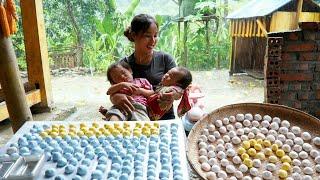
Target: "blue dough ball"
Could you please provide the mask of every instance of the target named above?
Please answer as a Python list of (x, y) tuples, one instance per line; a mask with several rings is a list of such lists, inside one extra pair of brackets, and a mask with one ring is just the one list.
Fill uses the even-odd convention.
[(98, 159), (98, 164), (107, 164), (108, 158), (107, 158), (104, 156), (102, 156), (102, 157)]
[(55, 170), (54, 168), (50, 168), (46, 170), (45, 173), (45, 177), (48, 178), (55, 176), (56, 171)]
[(65, 174), (70, 174), (74, 172), (75, 170), (75, 166), (71, 165), (67, 165), (65, 168)]
[(83, 178), (81, 176), (77, 175), (73, 177), (72, 180), (82, 180)]
[(99, 158), (103, 156), (108, 157), (107, 153), (105, 152), (101, 152), (97, 154), (98, 159)]
[(59, 147), (54, 147), (54, 150), (53, 148), (52, 152), (56, 152), (63, 153), (63, 150)]
[(83, 159), (81, 163), (83, 165), (87, 165), (85, 166), (89, 167), (91, 163), (91, 160), (86, 158), (84, 159)]
[(162, 169), (159, 174), (159, 178), (161, 179), (165, 178), (169, 178), (169, 171), (168, 170), (164, 170)]
[(103, 177), (103, 172), (102, 172), (99, 170), (94, 170), (91, 176), (92, 179), (102, 179)]
[(171, 128), (175, 128), (178, 129), (179, 125), (177, 123), (173, 123), (169, 126), (171, 126)]
[[(114, 163), (118, 163), (121, 164), (122, 162), (122, 160), (120, 156), (116, 156), (112, 158), (112, 162)], [(101, 159), (100, 157), (99, 161)]]
[(95, 151), (94, 150), (92, 146), (87, 146), (84, 151), (87, 152), (93, 151), (91, 152)]
[(147, 173), (148, 178), (150, 176), (155, 177), (156, 175), (155, 169), (151, 168), (148, 168)]
[(155, 152), (151, 153), (149, 153), (149, 158), (152, 159), (157, 160), (158, 158), (158, 154)]
[(119, 180), (128, 180), (129, 178), (128, 174), (122, 174), (119, 178)]
[(67, 160), (64, 158), (60, 158), (57, 162), (57, 167), (59, 168), (63, 167), (67, 164)]
[(77, 166), (78, 162), (78, 160), (74, 157), (73, 157), (69, 159), (69, 164), (74, 165), (72, 166)]
[(59, 175), (55, 177), (54, 180), (64, 180), (64, 177), (60, 175)]
[(85, 151), (79, 146), (75, 147), (74, 148), (74, 153), (81, 153), (81, 154)]
[(176, 174), (173, 178), (173, 180), (183, 180), (183, 176), (179, 174), (177, 176)]
[(64, 139), (66, 142), (70, 142), (72, 139), (70, 135), (66, 135), (65, 134)]
[(121, 165), (118, 163), (112, 163), (111, 168), (111, 170), (114, 170), (119, 171), (121, 169)]
[(69, 144), (73, 147), (77, 147), (79, 144), (80, 143), (76, 140), (74, 139), (70, 141)]
[(67, 146), (63, 149), (64, 151), (64, 153), (69, 153), (73, 154), (74, 152), (74, 151), (73, 147), (69, 146)]
[(85, 154), (85, 158), (90, 159), (90, 160), (94, 159), (95, 155), (92, 151), (90, 151)]
[(73, 156), (71, 153), (65, 153), (63, 156), (68, 160), (69, 160), (74, 157)]
[(81, 143), (81, 147), (87, 147), (89, 143), (88, 142), (87, 140), (82, 140)]
[(11, 158), (15, 160), (19, 158), (21, 156), (17, 153), (12, 153), (10, 156)]
[(181, 171), (181, 167), (180, 164), (173, 164), (173, 171)]
[(149, 152), (153, 152), (157, 151), (157, 144), (152, 142), (149, 144)]
[(135, 169), (134, 176), (135, 178), (139, 177), (143, 177), (143, 173), (142, 169), (137, 169), (136, 171)]
[(62, 158), (62, 156), (60, 152), (52, 152), (52, 160), (53, 162), (57, 162), (58, 160)]
[(84, 165), (80, 165), (77, 170), (77, 175), (84, 176), (87, 174), (88, 168), (88, 167)]
[(96, 170), (101, 170), (99, 171), (105, 172), (106, 168), (106, 165), (100, 164), (96, 166)]
[(154, 159), (149, 159), (148, 161), (148, 165), (156, 165), (157, 163), (158, 162)]
[(150, 138), (150, 142), (158, 142), (158, 137), (160, 136), (156, 135), (151, 135)]
[(144, 154), (140, 153), (136, 153), (135, 158), (135, 160), (142, 161), (143, 163), (144, 158)]
[(74, 156), (79, 162), (83, 157), (83, 154), (79, 153), (75, 153)]
[(63, 139), (59, 136), (58, 136), (54, 139), (58, 142), (61, 142), (62, 140)]
[(131, 173), (132, 169), (129, 165), (125, 165), (123, 166), (122, 167), (122, 173), (129, 174)]
[(171, 171), (170, 170), (170, 166), (168, 162), (167, 164), (163, 164), (161, 168), (163, 170)]
[(111, 178), (117, 178), (119, 173), (118, 172), (114, 170), (110, 170), (108, 174), (108, 179)]
[(180, 160), (179, 157), (176, 156), (172, 158), (172, 164), (180, 164)]

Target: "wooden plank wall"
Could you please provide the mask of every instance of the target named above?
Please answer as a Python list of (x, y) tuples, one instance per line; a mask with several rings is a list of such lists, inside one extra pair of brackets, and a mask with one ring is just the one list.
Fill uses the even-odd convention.
[(249, 71), (253, 71), (261, 73), (263, 73), (264, 61), (265, 52), (266, 46), (266, 38), (253, 37), (247, 38), (235, 37), (235, 49), (233, 52), (233, 58), (234, 62), (233, 69), (233, 73), (237, 73)]

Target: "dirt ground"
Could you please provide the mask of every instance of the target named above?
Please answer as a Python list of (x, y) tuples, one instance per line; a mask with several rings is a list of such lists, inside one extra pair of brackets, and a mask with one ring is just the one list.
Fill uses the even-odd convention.
[[(84, 120), (86, 121), (101, 120), (102, 117), (98, 111), (98, 108), (102, 105), (109, 108), (111, 105), (109, 98), (105, 94), (109, 86), (105, 76), (101, 75), (93, 76), (87, 76), (76, 76), (52, 77), (52, 92), (54, 104), (53, 105), (53, 112), (33, 115), (34, 120), (60, 120), (71, 121)], [(236, 103), (253, 102), (263, 102), (264, 93), (262, 80), (258, 80), (243, 74), (229, 77), (228, 70), (213, 70), (211, 71), (192, 72), (194, 84), (200, 85), (205, 95), (203, 99), (206, 111), (210, 112), (222, 106)], [(9, 119), (0, 123), (0, 147), (6, 143), (13, 135)]]

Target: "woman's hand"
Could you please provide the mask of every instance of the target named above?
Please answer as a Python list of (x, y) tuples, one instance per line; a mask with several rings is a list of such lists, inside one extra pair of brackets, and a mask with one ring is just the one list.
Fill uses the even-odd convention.
[(173, 104), (174, 98), (174, 92), (167, 92), (165, 93), (160, 93), (160, 99), (161, 101), (165, 101), (169, 104)]
[(131, 114), (134, 109), (135, 111), (135, 109), (131, 102), (133, 100), (132, 97), (128, 96), (124, 94), (116, 93), (118, 94), (114, 94), (110, 96), (110, 99), (113, 104), (118, 108), (122, 110), (128, 114)]
[(139, 86), (136, 85), (128, 82), (121, 82), (121, 88), (127, 89), (130, 93), (133, 93), (139, 89)]

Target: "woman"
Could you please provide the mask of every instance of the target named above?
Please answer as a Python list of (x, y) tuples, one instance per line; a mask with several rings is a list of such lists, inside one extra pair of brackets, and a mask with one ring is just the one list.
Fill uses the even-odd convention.
[[(131, 22), (131, 26), (130, 26), (125, 30), (124, 34), (128, 39), (130, 41), (134, 43), (134, 47), (135, 51), (128, 57), (123, 58), (121, 61), (127, 62), (131, 67), (133, 74), (133, 78), (145, 78), (152, 84), (155, 89), (160, 82), (164, 74), (176, 66), (174, 59), (169, 55), (163, 52), (153, 50), (158, 40), (158, 25), (154, 18), (146, 14), (141, 14), (135, 16)], [(115, 94), (110, 97), (112, 103), (116, 106), (124, 111), (130, 115), (134, 108), (131, 102), (132, 98), (123, 94)], [(173, 103), (173, 93), (166, 93), (161, 95), (161, 100), (166, 101)], [(173, 108), (172, 107), (161, 119), (175, 119)]]

